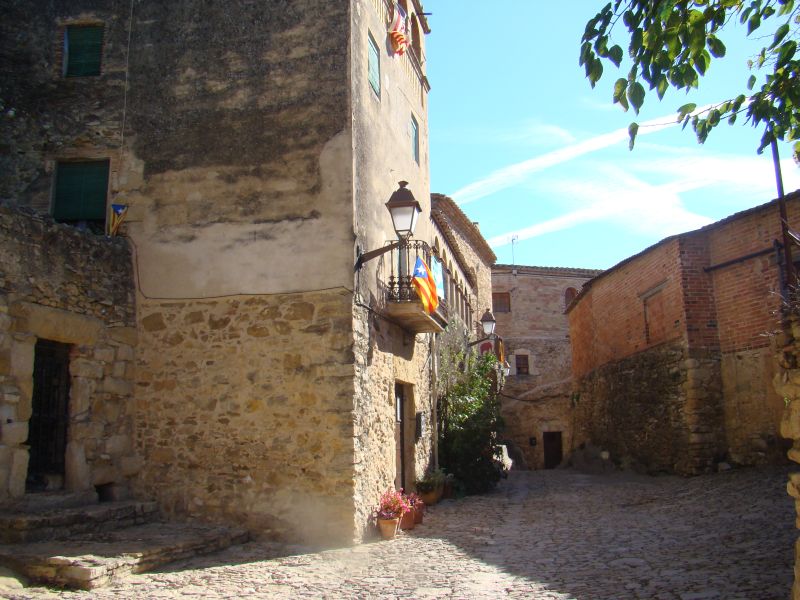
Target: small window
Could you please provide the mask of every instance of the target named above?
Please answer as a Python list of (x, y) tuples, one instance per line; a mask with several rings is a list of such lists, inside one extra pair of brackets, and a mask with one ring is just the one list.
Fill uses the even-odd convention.
[(106, 205), (109, 175), (109, 160), (69, 162), (58, 162), (56, 171), (55, 189), (53, 203), (53, 216), (56, 221), (72, 224), (88, 228), (97, 233), (103, 233), (106, 215)]
[(412, 150), (413, 157), (415, 161), (419, 164), (420, 160), (420, 147), (419, 126), (417, 121), (413, 115), (411, 117), (411, 128)]
[(368, 33), (368, 77), (370, 85), (377, 96), (380, 97), (380, 93), (381, 89), (380, 84), (380, 55), (378, 46), (372, 35)]
[(493, 312), (497, 313), (500, 312), (511, 312), (510, 303), (510, 292), (498, 292), (492, 294), (492, 298)]
[(529, 375), (529, 356), (526, 354), (516, 354), (515, 357), (516, 375)]
[(65, 77), (99, 76), (101, 72), (101, 64), (104, 29), (102, 25), (95, 25), (89, 26), (83, 25), (77, 26), (67, 26), (64, 33), (64, 60), (63, 71)]

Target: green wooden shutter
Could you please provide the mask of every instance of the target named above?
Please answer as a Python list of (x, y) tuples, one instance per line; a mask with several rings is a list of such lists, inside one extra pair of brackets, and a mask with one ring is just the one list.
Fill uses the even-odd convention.
[(368, 77), (370, 85), (376, 94), (380, 97), (380, 55), (378, 46), (371, 34), (368, 34)]
[(414, 159), (418, 164), (420, 161), (420, 149), (419, 130), (419, 126), (417, 121), (413, 115), (411, 117), (411, 127), (412, 149), (412, 154)]
[(68, 26), (65, 32), (65, 50), (66, 64), (65, 75), (69, 77), (90, 76), (100, 75), (104, 27), (100, 26)]
[(57, 167), (53, 216), (58, 221), (105, 221), (106, 215), (106, 204), (109, 174), (109, 160), (85, 162), (67, 162), (59, 163)]

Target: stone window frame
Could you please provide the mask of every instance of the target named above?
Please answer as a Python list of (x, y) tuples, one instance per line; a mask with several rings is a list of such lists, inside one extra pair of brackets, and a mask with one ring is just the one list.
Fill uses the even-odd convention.
[[(512, 312), (511, 305), (511, 292), (492, 292), (492, 312), (497, 313), (508, 313)], [(502, 298), (503, 302), (498, 301)]]
[[(105, 53), (107, 41), (107, 26), (106, 22), (100, 19), (92, 18), (86, 19), (72, 19), (57, 23), (57, 31), (55, 43), (54, 60), (54, 64), (57, 71), (57, 76), (62, 79), (79, 80), (84, 78), (88, 78), (92, 79), (103, 76), (105, 69)], [(67, 50), (68, 42), (68, 29), (71, 27), (99, 27), (103, 29), (102, 41), (100, 51), (99, 71), (95, 74), (79, 75), (68, 75), (68, 54)]]
[[(380, 48), (372, 33), (368, 31), (368, 74), (368, 81), (371, 88), (379, 100), (381, 97), (381, 71)], [(374, 55), (376, 77), (373, 79), (373, 57)]]

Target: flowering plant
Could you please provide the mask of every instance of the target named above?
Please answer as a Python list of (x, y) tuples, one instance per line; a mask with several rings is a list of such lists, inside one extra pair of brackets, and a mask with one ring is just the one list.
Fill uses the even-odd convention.
[(402, 489), (397, 491), (387, 490), (381, 497), (378, 509), (376, 513), (377, 518), (386, 519), (392, 519), (401, 517), (412, 508), (402, 490)]
[(416, 505), (421, 502), (421, 497), (416, 493), (412, 493), (407, 496), (407, 497), (408, 502), (411, 507), (417, 506)]

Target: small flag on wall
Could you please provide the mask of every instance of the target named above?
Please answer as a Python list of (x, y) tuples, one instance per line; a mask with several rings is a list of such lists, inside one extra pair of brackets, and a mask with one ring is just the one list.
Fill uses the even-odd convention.
[(437, 308), (439, 303), (435, 281), (427, 265), (421, 257), (417, 257), (414, 270), (413, 279), (413, 283), (425, 310), (428, 314), (432, 314)]
[(407, 16), (405, 11), (399, 4), (395, 3), (394, 8), (394, 16), (389, 30), (389, 34), (393, 50), (398, 55), (404, 55), (409, 43), (406, 27), (406, 22)]
[(111, 215), (109, 231), (110, 236), (116, 236), (121, 225), (127, 215), (128, 205), (116, 204), (111, 204)]

